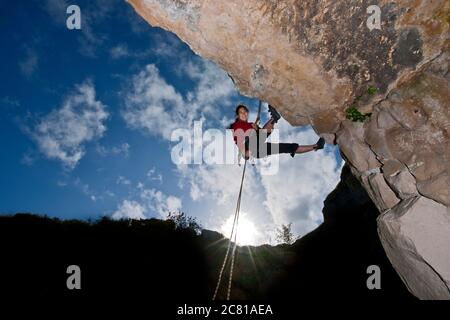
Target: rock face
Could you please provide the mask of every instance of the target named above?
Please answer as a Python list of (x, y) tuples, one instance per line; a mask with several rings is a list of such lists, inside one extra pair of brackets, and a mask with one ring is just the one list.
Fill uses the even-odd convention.
[(450, 251), (448, 247), (450, 240), (450, 234), (441, 226), (450, 224), (450, 215), (445, 206), (424, 197), (415, 197), (401, 202), (389, 211), (379, 217), (379, 227), (381, 240), (385, 243), (385, 250), (390, 260), (396, 265), (400, 275), (411, 291), (423, 298), (432, 299), (437, 299), (448, 297), (448, 289), (450, 285), (450, 270), (447, 265), (450, 260)]
[[(413, 294), (420, 298), (450, 299), (449, 271), (450, 259), (431, 245), (437, 243), (450, 250), (450, 242), (443, 236), (450, 234), (449, 208), (450, 202), (450, 81), (449, 65), (450, 39), (450, 0), (401, 0), (397, 1), (371, 0), (340, 1), (328, 0), (247, 0), (128, 0), (138, 13), (151, 24), (174, 32), (198, 54), (214, 61), (226, 71), (242, 93), (268, 102), (276, 106), (292, 125), (310, 125), (330, 143), (337, 143), (352, 172), (362, 184), (382, 215), (378, 218), (380, 237), (391, 262)], [(367, 10), (370, 5), (377, 5), (381, 10), (381, 29), (368, 29), (366, 22), (371, 15)], [(354, 122), (345, 118), (345, 110), (353, 104), (363, 113), (372, 113), (364, 123)], [(376, 93), (368, 94), (368, 88), (378, 88)]]

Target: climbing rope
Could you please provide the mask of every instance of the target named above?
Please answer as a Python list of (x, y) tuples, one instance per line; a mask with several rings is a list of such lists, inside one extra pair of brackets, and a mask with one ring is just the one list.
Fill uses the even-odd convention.
[[(212, 300), (216, 299), (223, 275), (228, 259), (231, 247), (233, 247), (231, 255), (230, 273), (229, 275), (227, 291), (227, 300), (229, 300), (231, 295), (231, 291), (233, 275), (237, 244), (237, 235), (238, 225), (242, 195), (243, 186), (246, 168), (248, 158), (243, 157), (245, 158), (241, 180), (241, 181), (234, 218), (228, 245), (224, 260), (220, 270), (217, 282)], [(262, 105), (262, 101), (260, 99), (259, 102), (257, 116), (255, 122), (257, 125), (260, 120), (260, 117)]]
[(230, 300), (231, 291), (233, 274), (237, 243), (237, 232), (240, 210), (242, 195), (243, 185), (245, 174), (246, 169), (247, 159), (245, 159), (241, 180), (240, 188), (234, 217), (233, 224), (230, 237), (229, 242), (223, 263), (220, 271), (212, 300), (215, 300), (220, 286), (224, 270), (227, 263), (231, 247), (234, 246), (231, 254), (231, 262), (227, 293), (227, 300)]
[(260, 99), (259, 101), (258, 110), (256, 119), (255, 124), (258, 125), (259, 125), (261, 112), (262, 105), (262, 101)]

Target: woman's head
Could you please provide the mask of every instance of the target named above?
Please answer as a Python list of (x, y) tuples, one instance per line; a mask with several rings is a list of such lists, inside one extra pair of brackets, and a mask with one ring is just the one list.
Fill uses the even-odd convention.
[(236, 118), (243, 121), (248, 121), (248, 116), (249, 112), (248, 108), (244, 105), (241, 104), (237, 106), (235, 112)]

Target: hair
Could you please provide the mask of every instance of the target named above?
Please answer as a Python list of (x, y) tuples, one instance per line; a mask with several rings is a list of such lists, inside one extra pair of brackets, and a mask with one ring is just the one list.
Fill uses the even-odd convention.
[[(240, 109), (243, 108), (248, 112), (249, 112), (249, 111), (248, 107), (242, 104), (240, 104), (236, 107), (235, 112), (236, 119), (237, 121), (238, 114)], [(227, 128), (232, 129), (233, 123)]]
[(242, 108), (246, 110), (246, 112), (249, 112), (249, 110), (245, 105), (241, 104), (240, 104), (236, 107), (235, 114), (237, 117), (239, 113), (240, 108), (241, 109)]

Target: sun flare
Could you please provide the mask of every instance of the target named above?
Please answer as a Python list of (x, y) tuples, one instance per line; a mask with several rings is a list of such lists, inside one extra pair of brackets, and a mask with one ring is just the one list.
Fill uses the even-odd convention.
[[(259, 233), (255, 225), (252, 221), (247, 218), (247, 214), (241, 212), (239, 219), (237, 234), (237, 244), (242, 246), (247, 245), (257, 245), (257, 237)], [(234, 215), (231, 215), (225, 222), (221, 228), (221, 232), (228, 238), (230, 235), (233, 225)]]

